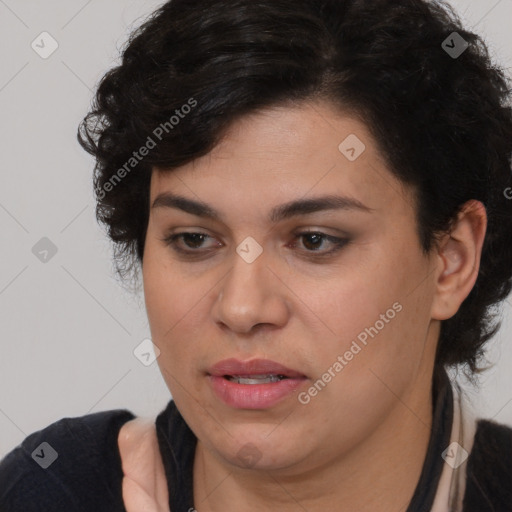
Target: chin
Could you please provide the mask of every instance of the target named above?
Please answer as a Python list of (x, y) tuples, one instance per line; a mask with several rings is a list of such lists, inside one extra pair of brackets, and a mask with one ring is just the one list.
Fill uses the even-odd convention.
[(304, 450), (304, 445), (296, 441), (301, 438), (296, 436), (268, 435), (273, 430), (266, 427), (256, 433), (254, 427), (251, 427), (251, 434), (245, 432), (244, 435), (238, 435), (234, 432), (230, 432), (228, 446), (225, 442), (221, 445), (214, 446), (225, 460), (241, 469), (247, 469), (267, 471), (278, 470), (282, 470), (294, 465), (298, 462), (297, 455), (303, 456)]

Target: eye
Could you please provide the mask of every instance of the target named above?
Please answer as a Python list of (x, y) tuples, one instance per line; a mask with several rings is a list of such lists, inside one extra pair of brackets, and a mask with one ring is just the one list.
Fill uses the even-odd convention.
[[(187, 254), (198, 253), (200, 252), (196, 249), (200, 249), (203, 241), (206, 239), (211, 238), (210, 236), (204, 233), (186, 232), (174, 234), (162, 239), (166, 244), (172, 247), (172, 249), (180, 253)], [(184, 248), (178, 244), (180, 240), (184, 243), (187, 248)]]
[[(328, 256), (338, 251), (349, 242), (349, 239), (336, 237), (317, 231), (307, 231), (294, 234), (294, 240), (299, 239), (303, 239), (303, 253), (317, 257)], [(205, 233), (189, 232), (182, 232), (169, 235), (162, 240), (165, 244), (169, 246), (178, 253), (191, 257), (204, 255), (204, 253), (210, 252), (213, 248), (204, 248), (203, 243), (211, 237)], [(328, 250), (321, 250), (326, 245), (325, 241), (332, 247)], [(294, 243), (292, 247), (297, 246)]]
[[(303, 245), (306, 249), (306, 253), (318, 253), (318, 256), (325, 256), (333, 254), (339, 250), (350, 241), (346, 238), (335, 237), (319, 231), (306, 231), (304, 232), (296, 233), (296, 238), (303, 239)], [(322, 251), (321, 248), (325, 246), (324, 241), (326, 241), (331, 245), (331, 249)]]

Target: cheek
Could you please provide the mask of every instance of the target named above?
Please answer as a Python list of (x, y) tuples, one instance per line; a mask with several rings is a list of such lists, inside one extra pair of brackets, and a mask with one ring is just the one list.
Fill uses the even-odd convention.
[(143, 277), (145, 304), (153, 340), (161, 350), (168, 350), (170, 343), (179, 331), (183, 322), (187, 320), (187, 316), (198, 301), (198, 292), (191, 282), (187, 282), (180, 274), (178, 269), (172, 268), (170, 259), (163, 250), (156, 248), (151, 244), (147, 244), (143, 263)]
[(146, 309), (153, 342), (161, 352), (158, 362), (166, 380), (169, 374), (175, 375), (181, 381), (192, 378), (190, 368), (197, 367), (197, 359), (201, 358), (205, 351), (205, 315), (209, 310), (218, 276), (207, 277), (184, 271), (177, 262), (172, 260), (166, 249), (149, 244), (145, 253), (143, 267), (143, 278)]
[[(389, 304), (390, 308), (380, 308), (374, 303), (370, 311), (377, 310), (378, 315), (369, 314), (364, 307), (361, 311), (357, 306), (350, 310), (348, 302), (343, 312), (343, 316), (335, 326), (339, 335), (326, 338), (327, 343), (318, 343), (315, 351), (310, 354), (315, 362), (315, 373), (309, 387), (300, 398), (302, 406), (301, 413), (313, 423), (323, 422), (327, 425), (333, 424), (332, 432), (344, 431), (347, 444), (355, 443), (374, 429), (396, 404), (397, 396), (403, 396), (415, 380), (422, 356), (424, 335), (418, 327), (417, 309), (412, 301), (402, 301)], [(396, 297), (391, 292), (389, 302)], [(380, 319), (381, 311), (387, 321)], [(383, 301), (387, 307), (389, 301)]]
[(158, 256), (157, 251), (152, 248), (151, 244), (146, 244), (143, 265), (143, 280), (146, 309), (151, 329), (154, 338), (160, 338), (165, 330), (171, 328), (173, 318), (168, 316), (169, 314), (173, 315), (175, 310), (173, 307), (174, 303), (172, 299), (173, 291), (174, 287), (168, 271), (165, 271), (165, 265)]
[(150, 327), (152, 342), (161, 350), (157, 362), (163, 378), (176, 403), (186, 401), (186, 395), (185, 390), (191, 391), (191, 387), (195, 381), (191, 370), (195, 366), (192, 362), (198, 351), (196, 344), (199, 336), (193, 334), (199, 323), (198, 319), (194, 318), (200, 297), (200, 291), (184, 279), (176, 270), (172, 269), (165, 256), (149, 249), (144, 255), (143, 272), (144, 293), (147, 315)]
[[(351, 341), (361, 335), (360, 339), (364, 342), (365, 332), (376, 323), (379, 332), (384, 332), (397, 315), (398, 305), (393, 306), (401, 297), (400, 285), (395, 278), (386, 277), (386, 270), (381, 262), (372, 262), (368, 261), (358, 267), (344, 268), (324, 281), (313, 280), (310, 282), (303, 279), (298, 280), (294, 290), (299, 297), (304, 297), (304, 302), (314, 314), (312, 325), (318, 325), (318, 333), (324, 333), (327, 344), (331, 345), (330, 349), (347, 349)], [(380, 316), (384, 314), (384, 324)]]
[[(322, 321), (315, 337), (319, 340), (311, 357), (317, 361), (316, 370), (321, 373), (329, 370), (341, 355), (343, 370), (337, 365), (338, 375), (344, 374), (346, 379), (367, 379), (368, 393), (373, 394), (371, 379), (375, 383), (377, 378), (370, 372), (380, 375), (401, 388), (417, 369), (423, 353), (425, 340), (429, 324), (429, 302), (431, 294), (428, 280), (422, 280), (422, 276), (429, 271), (417, 254), (408, 254), (396, 244), (386, 248), (370, 260), (362, 261), (360, 266), (344, 273), (342, 278), (330, 280), (320, 287), (304, 288), (301, 293), (308, 298), (308, 304)], [(345, 379), (336, 379), (339, 383)]]

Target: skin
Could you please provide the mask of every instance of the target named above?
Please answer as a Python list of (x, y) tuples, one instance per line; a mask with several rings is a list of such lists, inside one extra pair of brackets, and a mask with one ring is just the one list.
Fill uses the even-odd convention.
[[(194, 468), (194, 504), (200, 512), (220, 511), (303, 510), (391, 511), (404, 510), (412, 497), (422, 469), (431, 430), (431, 382), (440, 321), (454, 315), (476, 281), (486, 224), (485, 208), (477, 201), (469, 202), (452, 230), (428, 256), (422, 253), (417, 233), (412, 192), (392, 175), (368, 129), (362, 122), (324, 102), (305, 102), (300, 105), (266, 109), (235, 122), (217, 147), (209, 154), (171, 172), (154, 168), (151, 181), (150, 204), (165, 191), (206, 203), (219, 212), (221, 221), (213, 221), (173, 208), (151, 208), (143, 264), (144, 293), (153, 342), (162, 351), (157, 361), (176, 405), (198, 439)], [(219, 401), (209, 385), (205, 371), (215, 363), (230, 356), (243, 360), (262, 358), (274, 360), (308, 376), (302, 387), (271, 408), (259, 410), (236, 410)], [(274, 206), (297, 199), (322, 196), (331, 193), (357, 198), (373, 211), (333, 210), (311, 213), (271, 224), (266, 217)], [(297, 392), (306, 391), (347, 351), (358, 334), (373, 325), (397, 302), (403, 307), (322, 390), (305, 405), (298, 401)], [(162, 240), (170, 233), (201, 232), (212, 238), (177, 240), (179, 247), (204, 254), (193, 260), (176, 252)], [(356, 134), (367, 148), (355, 161), (349, 161), (337, 148), (349, 134)], [(234, 250), (249, 235), (263, 248), (263, 253), (250, 265)], [(334, 247), (327, 239), (313, 239), (296, 234), (308, 230), (348, 239), (349, 243), (329, 256), (319, 257)], [(250, 442), (261, 457), (251, 468), (236, 456), (238, 451)]]

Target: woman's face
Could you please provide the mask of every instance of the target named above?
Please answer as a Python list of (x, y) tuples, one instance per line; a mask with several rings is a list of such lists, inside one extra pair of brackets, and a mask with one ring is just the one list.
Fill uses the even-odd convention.
[[(415, 420), (412, 410), (420, 410), (428, 395), (439, 325), (431, 316), (434, 293), (434, 260), (422, 254), (416, 229), (412, 194), (390, 173), (365, 125), (332, 109), (325, 103), (306, 103), (299, 108), (274, 108), (244, 118), (233, 125), (222, 143), (209, 154), (171, 172), (155, 169), (151, 179), (150, 214), (143, 264), (144, 291), (153, 342), (162, 351), (157, 361), (179, 411), (207, 450), (228, 465), (268, 470), (318, 466), (336, 457), (348, 455), (351, 449), (388, 427), (390, 436), (398, 423)], [(258, 359), (281, 364), (289, 370), (268, 366), (211, 368), (229, 358), (243, 363)], [(172, 201), (171, 194), (209, 207), (215, 218)], [(289, 378), (269, 383), (260, 380), (262, 374), (283, 373)], [(164, 240), (180, 233), (197, 233), (176, 238), (174, 247)], [(223, 375), (246, 375), (240, 382), (228, 381)]]

